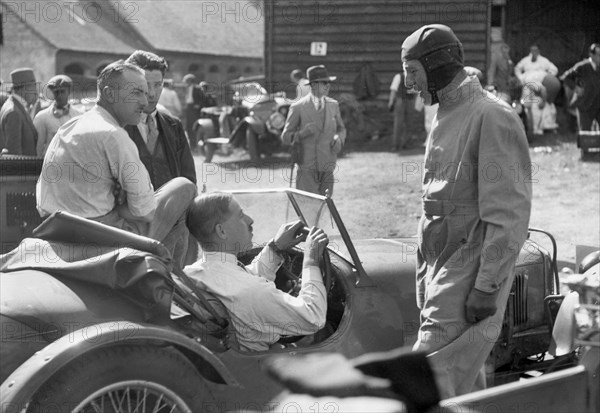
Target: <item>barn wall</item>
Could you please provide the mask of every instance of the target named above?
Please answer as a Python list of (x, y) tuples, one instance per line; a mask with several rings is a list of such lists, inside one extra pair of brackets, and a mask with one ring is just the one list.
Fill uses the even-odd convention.
[[(270, 91), (285, 90), (292, 96), (294, 88), (290, 85), (289, 74), (295, 68), (305, 69), (316, 64), (325, 64), (331, 74), (339, 77), (331, 92), (334, 97), (342, 93), (352, 93), (354, 80), (365, 63), (370, 63), (379, 81), (379, 95), (362, 102), (371, 114), (378, 118), (386, 128), (390, 128), (392, 118), (385, 108), (388, 99), (389, 87), (394, 74), (401, 70), (400, 50), (403, 40), (415, 30), (425, 24), (440, 23), (450, 25), (464, 45), (466, 64), (480, 68), (485, 74), (489, 36), (489, 0), (457, 1), (431, 0), (412, 2), (383, 0), (361, 1), (356, 0), (316, 1), (306, 2), (278, 0), (274, 2), (266, 0), (265, 5), (265, 74)], [(327, 42), (327, 56), (310, 56), (310, 42)]]

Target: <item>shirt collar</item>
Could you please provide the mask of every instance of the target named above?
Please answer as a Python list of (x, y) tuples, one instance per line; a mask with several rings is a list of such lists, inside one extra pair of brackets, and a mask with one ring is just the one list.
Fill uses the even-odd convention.
[(311, 93), (311, 99), (316, 108), (319, 102), (320, 102), (322, 107), (324, 106), (325, 98), (325, 96), (320, 97), (322, 98), (317, 98), (316, 96)]
[(140, 123), (146, 124), (148, 116), (153, 116), (155, 119), (156, 120), (157, 109), (154, 110), (154, 111), (149, 114), (142, 112), (140, 120)]
[(95, 111), (99, 113), (105, 120), (111, 123), (119, 128), (122, 128), (114, 117), (104, 108), (96, 103), (96, 105), (89, 111)]
[(230, 253), (219, 251), (203, 251), (201, 260), (204, 262), (223, 263), (229, 263), (237, 266), (238, 261), (236, 255)]

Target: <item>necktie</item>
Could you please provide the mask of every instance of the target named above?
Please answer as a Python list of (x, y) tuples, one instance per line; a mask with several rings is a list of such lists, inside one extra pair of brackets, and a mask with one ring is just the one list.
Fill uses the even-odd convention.
[(322, 107), (322, 104), (321, 99), (318, 99), (317, 102), (317, 111), (320, 111)]
[(148, 115), (147, 118), (148, 133), (147, 146), (151, 154), (152, 153), (155, 152), (154, 151), (158, 135), (158, 131), (155, 118), (151, 115)]

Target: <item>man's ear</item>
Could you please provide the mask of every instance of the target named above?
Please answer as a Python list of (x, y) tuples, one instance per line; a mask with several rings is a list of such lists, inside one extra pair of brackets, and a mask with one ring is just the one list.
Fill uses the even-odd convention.
[(104, 98), (107, 102), (112, 104), (116, 102), (116, 89), (112, 87), (107, 85), (101, 90), (101, 93)]
[(223, 225), (221, 224), (216, 224), (215, 227), (215, 233), (218, 238), (222, 240), (226, 240), (227, 238), (227, 233)]

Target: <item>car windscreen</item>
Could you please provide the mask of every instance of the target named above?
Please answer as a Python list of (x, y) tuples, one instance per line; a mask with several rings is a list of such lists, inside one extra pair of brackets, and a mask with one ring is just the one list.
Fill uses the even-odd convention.
[(325, 230), (330, 240), (329, 248), (334, 252), (352, 262), (349, 257), (348, 249), (342, 237), (339, 229), (323, 197), (314, 197), (294, 192), (235, 192), (235, 196), (246, 214), (254, 220), (253, 229), (253, 245), (258, 246), (263, 245), (275, 236), (280, 226), (286, 223), (299, 220), (303, 222), (309, 227), (315, 226)]

